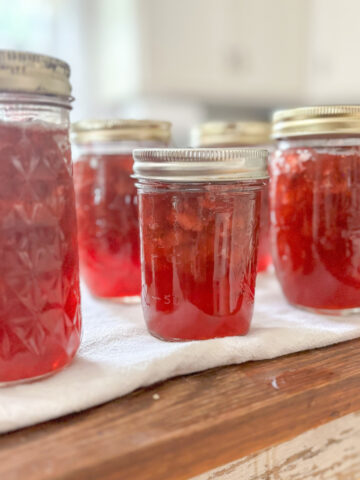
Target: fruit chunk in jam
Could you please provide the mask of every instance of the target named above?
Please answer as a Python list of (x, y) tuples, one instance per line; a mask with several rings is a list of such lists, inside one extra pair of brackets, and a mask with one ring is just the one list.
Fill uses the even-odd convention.
[(342, 147), (291, 148), (275, 152), (271, 164), (271, 215), (273, 226), (274, 262), (277, 274), (286, 297), (292, 304), (315, 309), (333, 311), (360, 307), (360, 147), (356, 146)]
[(9, 382), (42, 376), (58, 369), (69, 363), (79, 347), (81, 323), (75, 205), (71, 160), (71, 154), (67, 131), (48, 126), (39, 122), (27, 123), (0, 123), (0, 382)]
[(143, 291), (142, 298), (144, 314), (149, 330), (153, 335), (168, 340), (193, 340), (247, 334), (252, 316), (256, 273), (260, 207), (260, 189), (253, 184), (244, 185), (234, 184), (218, 184), (185, 186), (177, 185), (151, 188), (141, 184), (139, 191), (143, 254)]
[(77, 198), (77, 207), (79, 238), (79, 249), (82, 274), (92, 293), (100, 297), (106, 297), (115, 298), (140, 296), (141, 288), (141, 277), (137, 194), (134, 181), (130, 176), (132, 172), (133, 160), (131, 154), (109, 154), (103, 155), (94, 154), (90, 155), (82, 155), (74, 167), (75, 187)]

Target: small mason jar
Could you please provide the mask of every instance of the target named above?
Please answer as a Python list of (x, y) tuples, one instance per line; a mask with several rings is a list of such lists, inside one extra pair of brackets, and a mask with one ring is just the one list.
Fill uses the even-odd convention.
[[(265, 148), (271, 153), (273, 149), (272, 140), (270, 136), (271, 132), (271, 127), (269, 122), (251, 121), (225, 122), (208, 122), (200, 125), (192, 130), (192, 147), (199, 147), (233, 148), (244, 147)], [(257, 272), (263, 272), (267, 270), (271, 264), (270, 225), (269, 198), (269, 190), (268, 185), (263, 189), (261, 196), (261, 204), (260, 229)]]
[(69, 132), (69, 116), (71, 97), (71, 87), (69, 81), (70, 70), (67, 64), (57, 59), (30, 53), (1, 50), (0, 55), (0, 384), (31, 380), (50, 374), (69, 364), (79, 347), (81, 324), (76, 216)]
[(157, 147), (166, 146), (170, 143), (171, 126), (169, 122), (146, 120), (126, 120), (114, 119), (81, 121), (73, 125), (73, 139), (76, 153), (74, 170), (79, 236), (79, 246), (81, 273), (89, 289), (95, 296), (119, 301), (123, 303), (140, 302), (141, 284), (140, 249), (138, 218), (138, 204), (135, 182), (131, 177), (133, 170), (132, 150), (137, 147)]
[(273, 122), (273, 135), (277, 140), (277, 148), (271, 160), (271, 215), (273, 238), (273, 258), (277, 274), (285, 296), (292, 305), (319, 313), (343, 315), (360, 312), (360, 106), (317, 106), (275, 112)]
[(267, 180), (267, 151), (246, 149), (145, 149), (134, 151), (134, 170), (138, 183), (142, 265), (142, 307), (149, 332), (160, 339), (173, 341), (206, 339), (229, 336), (244, 335), (248, 332), (253, 310), (257, 258), (261, 194)]

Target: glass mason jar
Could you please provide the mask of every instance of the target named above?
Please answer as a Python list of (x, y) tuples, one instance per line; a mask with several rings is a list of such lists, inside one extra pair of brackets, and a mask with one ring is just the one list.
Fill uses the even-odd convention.
[(278, 141), (277, 148), (271, 160), (271, 215), (274, 247), (273, 256), (276, 271), (286, 297), (291, 304), (319, 313), (343, 315), (360, 311), (360, 106), (325, 106), (300, 108), (275, 113), (273, 131)]
[(243, 149), (149, 149), (134, 151), (134, 170), (138, 183), (142, 265), (142, 305), (145, 319), (150, 333), (163, 340), (196, 340), (239, 335), (244, 335), (248, 332), (253, 310), (256, 273), (261, 193), (267, 180), (267, 151)]
[[(270, 123), (266, 122), (252, 121), (239, 121), (237, 122), (208, 122), (198, 126), (192, 130), (192, 147), (199, 147), (233, 148), (246, 147), (266, 148), (271, 153), (273, 149), (272, 141), (270, 137), (271, 129)], [(258, 263), (257, 268), (258, 272), (263, 272), (267, 270), (271, 264), (270, 225), (269, 198), (269, 188), (267, 184), (263, 190), (261, 196), (261, 203), (260, 230), (258, 254)]]
[(89, 289), (95, 296), (117, 300), (126, 303), (140, 302), (141, 290), (140, 243), (139, 237), (137, 193), (134, 180), (131, 176), (133, 169), (132, 150), (137, 147), (159, 147), (168, 145), (171, 134), (171, 123), (165, 122), (142, 120), (113, 120), (81, 121), (73, 125), (73, 138), (76, 150), (74, 171), (79, 235), (79, 245), (81, 273)]
[(71, 361), (79, 347), (81, 324), (76, 218), (69, 131), (69, 119), (71, 87), (69, 81), (70, 69), (66, 63), (46, 56), (13, 51), (0, 51), (0, 384), (36, 379), (59, 370)]

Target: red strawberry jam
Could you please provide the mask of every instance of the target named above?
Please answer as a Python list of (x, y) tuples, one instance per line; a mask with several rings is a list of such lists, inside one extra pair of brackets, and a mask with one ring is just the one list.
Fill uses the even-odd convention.
[[(206, 122), (192, 129), (192, 144), (197, 147), (218, 148), (267, 148), (269, 152), (273, 150), (270, 137), (271, 127), (268, 122), (245, 120), (241, 121), (226, 121)], [(272, 263), (271, 255), (270, 234), (269, 190), (267, 185), (262, 191), (261, 213), (258, 254), (258, 264), (257, 268), (258, 272), (265, 272)]]
[(271, 164), (271, 204), (274, 248), (273, 255), (276, 271), (284, 292), (289, 301), (296, 305), (329, 312), (360, 307), (360, 146), (303, 147), (280, 149), (274, 154)]
[(271, 251), (270, 232), (270, 221), (269, 198), (269, 189), (268, 185), (261, 191), (261, 204), (260, 225), (259, 242), (258, 253), (258, 257), (257, 272), (265, 272), (272, 263)]
[(128, 154), (97, 154), (81, 155), (74, 168), (75, 186), (77, 197), (77, 207), (79, 238), (79, 248), (82, 274), (91, 292), (97, 296), (115, 298), (140, 296), (141, 290), (141, 277), (137, 195), (134, 181), (131, 177), (133, 162), (132, 155)]
[(79, 347), (81, 322), (75, 205), (70, 147), (68, 139), (68, 131), (37, 122), (12, 123), (0, 123), (0, 337), (0, 382), (8, 382), (38, 377), (59, 369), (69, 363)]
[(143, 307), (145, 319), (152, 334), (166, 340), (195, 340), (247, 334), (252, 316), (256, 273), (260, 209), (260, 187), (254, 182), (222, 184), (168, 184), (166, 188), (156, 184), (140, 185), (139, 193), (143, 251)]

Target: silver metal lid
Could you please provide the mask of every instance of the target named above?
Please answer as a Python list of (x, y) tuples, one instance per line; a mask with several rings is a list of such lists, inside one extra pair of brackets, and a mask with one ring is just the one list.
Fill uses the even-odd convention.
[(137, 149), (133, 150), (134, 162), (134, 178), (176, 182), (185, 182), (224, 181), (258, 179), (268, 179), (267, 165), (268, 151), (263, 149), (247, 148), (228, 149), (208, 148), (200, 148), (196, 149), (188, 148), (155, 149)]

